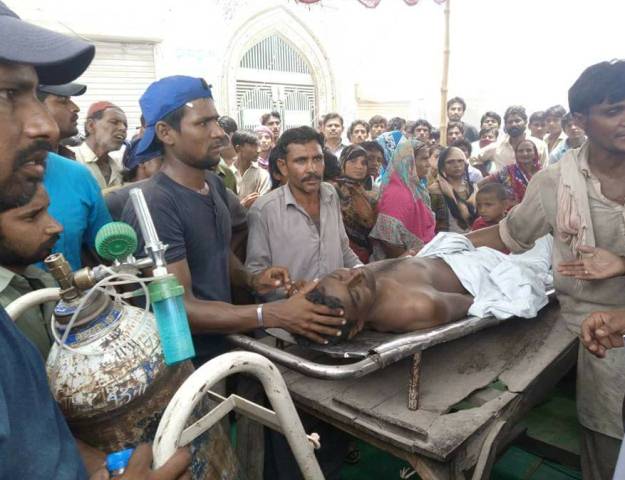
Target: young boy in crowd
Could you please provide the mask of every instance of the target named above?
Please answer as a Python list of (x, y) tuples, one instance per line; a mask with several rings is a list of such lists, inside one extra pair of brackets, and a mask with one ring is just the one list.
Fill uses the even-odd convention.
[(251, 132), (238, 130), (232, 134), (231, 141), (233, 147), (236, 153), (236, 159), (231, 167), (236, 179), (237, 191), (242, 204), (245, 208), (249, 208), (254, 202), (258, 198), (271, 190), (271, 181), (268, 171), (262, 168), (257, 162), (258, 156), (259, 141), (256, 135)]
[(477, 193), (476, 198), (476, 203), (479, 216), (474, 222), (472, 226), (472, 231), (478, 230), (484, 228), (498, 224), (500, 220), (505, 217), (508, 206), (508, 196), (504, 185), (497, 183), (488, 183), (481, 188)]

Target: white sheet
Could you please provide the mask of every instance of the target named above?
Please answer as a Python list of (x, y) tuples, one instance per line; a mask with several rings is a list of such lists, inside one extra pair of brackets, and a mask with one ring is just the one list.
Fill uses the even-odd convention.
[(547, 291), (553, 283), (551, 268), (553, 238), (549, 234), (537, 241), (534, 248), (522, 254), (506, 255), (487, 247), (475, 248), (465, 236), (454, 233), (440, 233), (419, 252), (418, 257), (437, 257), (443, 259), (452, 269), (468, 292), (474, 296), (474, 301), (469, 310), (469, 314), (481, 317), (492, 315), (500, 319), (516, 316), (526, 318), (534, 318), (538, 311), (548, 303)]

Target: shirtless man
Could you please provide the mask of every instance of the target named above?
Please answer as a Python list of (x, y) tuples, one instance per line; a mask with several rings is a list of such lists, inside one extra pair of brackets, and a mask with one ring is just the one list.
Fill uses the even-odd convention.
[(474, 299), (464, 288), (452, 270), (442, 259), (434, 258), (402, 257), (373, 263), (361, 268), (351, 269), (339, 269), (322, 279), (314, 290), (309, 293), (307, 297), (310, 301), (327, 305), (334, 304), (334, 308), (343, 308), (347, 324), (338, 340), (351, 338), (365, 326), (378, 331), (400, 333), (432, 327), (464, 318)]
[(465, 236), (451, 233), (438, 234), (417, 256), (385, 260), (350, 269), (339, 269), (324, 277), (315, 285), (305, 285), (306, 297), (311, 302), (342, 310), (347, 323), (336, 337), (325, 337), (330, 344), (351, 338), (365, 327), (382, 332), (404, 333), (433, 327), (466, 318), (467, 314), (482, 316), (493, 315), (501, 319), (513, 316), (532, 318), (548, 301), (546, 293), (550, 280), (551, 239), (547, 237), (540, 239), (532, 250), (520, 255), (506, 255), (489, 248), (472, 248)]

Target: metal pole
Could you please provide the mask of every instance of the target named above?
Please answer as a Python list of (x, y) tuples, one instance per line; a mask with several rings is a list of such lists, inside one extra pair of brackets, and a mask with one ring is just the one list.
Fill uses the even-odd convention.
[(449, 62), (450, 54), (450, 6), (451, 0), (447, 0), (445, 3), (444, 17), (445, 17), (444, 45), (443, 60), (443, 71), (441, 87), (440, 121), (440, 144), (446, 147), (447, 121), (447, 111), (448, 81)]

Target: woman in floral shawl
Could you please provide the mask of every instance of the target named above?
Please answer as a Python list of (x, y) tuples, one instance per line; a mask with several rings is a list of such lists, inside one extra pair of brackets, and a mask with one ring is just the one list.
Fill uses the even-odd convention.
[(368, 172), (368, 152), (359, 145), (351, 145), (344, 148), (340, 157), (341, 175), (332, 181), (335, 187), (339, 197), (344, 226), (350, 242), (350, 246), (363, 263), (368, 263), (372, 250), (369, 234), (376, 221), (376, 196), (374, 192), (366, 191), (364, 187)]
[(373, 259), (396, 258), (408, 250), (418, 250), (433, 238), (435, 230), (435, 222), (433, 214), (429, 207), (429, 198), (427, 190), (420, 184), (415, 165), (415, 153), (428, 148), (425, 144), (413, 144), (397, 130), (380, 135), (377, 140), (384, 149), (386, 164), (381, 182), (381, 196), (378, 205), (378, 218), (370, 236), (373, 241)]
[(508, 194), (512, 206), (520, 203), (523, 199), (529, 181), (537, 171), (541, 170), (541, 165), (539, 156), (536, 145), (531, 140), (523, 140), (517, 146), (515, 150), (516, 163), (506, 166), (497, 172), (487, 177), (478, 184), (478, 188), (487, 183), (496, 182), (503, 184)]

